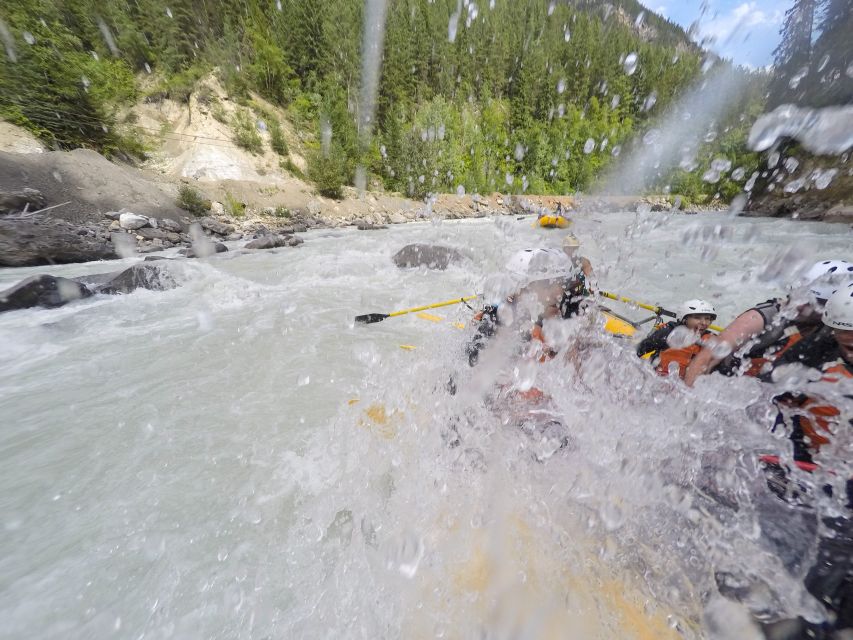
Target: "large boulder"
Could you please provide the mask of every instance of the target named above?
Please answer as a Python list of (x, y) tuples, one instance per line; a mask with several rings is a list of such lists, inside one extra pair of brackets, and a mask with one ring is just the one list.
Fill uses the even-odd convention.
[(134, 230), (149, 226), (149, 219), (145, 216), (127, 212), (119, 214), (119, 224), (123, 229)]
[(10, 192), (0, 191), (0, 215), (14, 214), (26, 211), (29, 212), (37, 211), (46, 207), (47, 201), (43, 194), (38, 190), (30, 188), (24, 188), (23, 190)]
[(143, 262), (132, 266), (122, 271), (117, 273), (95, 288), (96, 293), (115, 294), (126, 294), (140, 288), (152, 290), (166, 290), (175, 288), (177, 284), (172, 274), (166, 269), (164, 264), (153, 262)]
[(452, 263), (460, 262), (464, 256), (452, 248), (439, 245), (417, 244), (411, 244), (404, 247), (392, 256), (393, 263), (400, 268), (425, 267), (431, 269), (444, 270)]
[(45, 275), (31, 276), (10, 288), (0, 292), (0, 312), (36, 307), (57, 307), (74, 300), (91, 296), (92, 292), (83, 284), (70, 279)]
[(303, 243), (303, 239), (292, 236), (268, 235), (250, 241), (245, 246), (246, 249), (268, 249), (287, 246), (296, 246)]
[(14, 267), (72, 263), (115, 258), (116, 254), (114, 246), (104, 239), (87, 235), (79, 235), (79, 227), (57, 220), (0, 220), (0, 266)]
[(211, 217), (205, 217), (198, 220), (201, 227), (221, 236), (227, 236), (235, 231), (235, 227), (229, 224), (221, 222)]

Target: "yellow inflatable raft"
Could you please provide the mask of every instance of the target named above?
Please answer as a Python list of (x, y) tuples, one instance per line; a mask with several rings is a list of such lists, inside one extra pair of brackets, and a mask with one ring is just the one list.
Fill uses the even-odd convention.
[(559, 229), (567, 228), (571, 223), (571, 221), (562, 215), (543, 215), (538, 220), (538, 226), (545, 228), (561, 228)]

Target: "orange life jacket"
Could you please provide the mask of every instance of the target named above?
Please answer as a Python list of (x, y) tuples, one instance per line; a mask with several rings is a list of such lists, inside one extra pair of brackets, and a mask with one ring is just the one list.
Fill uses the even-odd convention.
[(659, 374), (664, 376), (669, 375), (671, 363), (676, 363), (679, 368), (679, 377), (683, 379), (686, 373), (687, 368), (692, 360), (702, 349), (704, 345), (702, 344), (707, 338), (716, 335), (707, 331), (700, 338), (700, 342), (683, 348), (671, 348), (663, 350), (660, 354), (658, 364), (656, 369)]
[(540, 343), (537, 350), (538, 354), (538, 362), (543, 363), (555, 357), (557, 352), (548, 345), (545, 338), (541, 325), (535, 323), (531, 333), (531, 339)]
[(769, 354), (751, 358), (749, 366), (744, 375), (756, 377), (762, 374), (766, 365), (773, 362), (780, 357), (789, 349), (803, 339), (804, 335), (791, 324), (792, 331), (787, 337), (780, 347)]
[[(838, 425), (838, 419), (841, 413), (838, 408), (817, 397), (808, 397), (801, 406), (805, 413), (798, 416), (799, 425), (808, 441), (809, 447), (816, 452), (824, 445), (828, 444), (833, 431)], [(844, 379), (853, 379), (853, 374), (848, 366), (842, 363), (833, 363), (823, 371), (822, 382), (836, 383)]]

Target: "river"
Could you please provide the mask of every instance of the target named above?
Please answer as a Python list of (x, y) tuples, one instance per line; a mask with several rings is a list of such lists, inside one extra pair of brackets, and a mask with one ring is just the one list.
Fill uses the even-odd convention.
[[(569, 328), (567, 338), (587, 341), (580, 361), (510, 365), (510, 378), (542, 388), (553, 397), (546, 411), (572, 433), (568, 447), (542, 453), (535, 425), (519, 429), (510, 414), (483, 401), (497, 373), (468, 373), (461, 348), (468, 334), (450, 321), (466, 321), (472, 312), (460, 305), (435, 311), (441, 322), (406, 316), (367, 326), (353, 324), (355, 314), (389, 311), (478, 292), (515, 249), (559, 245), (563, 232), (539, 230), (526, 219), (504, 218), (402, 225), (379, 231), (329, 230), (309, 232), (299, 248), (169, 263), (179, 288), (89, 299), (62, 307), (0, 314), (0, 621), (0, 638), (314, 638), (705, 637), (741, 637), (742, 609), (713, 597), (713, 572), (745, 567), (771, 584), (773, 593), (754, 596), (753, 610), (771, 605), (788, 613), (812, 610), (796, 578), (785, 575), (757, 532), (758, 512), (745, 492), (758, 486), (751, 451), (785, 447), (766, 431), (768, 391), (754, 380), (706, 379), (693, 390), (656, 377), (633, 356), (630, 345), (604, 336), (588, 323)], [(844, 226), (781, 220), (623, 212), (579, 215), (574, 227), (604, 289), (671, 307), (689, 296), (709, 299), (726, 323), (740, 310), (783, 292), (787, 281), (818, 258), (852, 258), (853, 234)], [(410, 241), (454, 246), (469, 258), (443, 272), (396, 269), (389, 256)], [(704, 456), (719, 451), (717, 480), (743, 507), (736, 512), (701, 503), (688, 486)], [(35, 273), (73, 276), (112, 270), (120, 263), (0, 271), (2, 287)], [(451, 373), (459, 380), (455, 396), (446, 391)], [(623, 307), (618, 311), (638, 319), (644, 312)]]

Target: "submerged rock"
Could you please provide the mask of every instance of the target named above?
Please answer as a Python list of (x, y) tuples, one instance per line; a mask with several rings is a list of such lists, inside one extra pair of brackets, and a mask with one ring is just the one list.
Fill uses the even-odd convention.
[(392, 259), (396, 266), (400, 268), (426, 267), (431, 269), (444, 270), (451, 264), (461, 261), (463, 257), (459, 252), (452, 248), (439, 245), (417, 244), (411, 244), (404, 247), (395, 254)]
[(75, 300), (91, 296), (93, 292), (83, 284), (70, 279), (44, 274), (28, 278), (10, 288), (0, 292), (0, 312), (24, 309), (34, 307), (58, 307)]
[(72, 263), (115, 258), (116, 254), (114, 245), (102, 238), (78, 234), (79, 227), (59, 220), (0, 220), (0, 266), (14, 267)]

